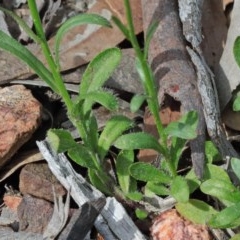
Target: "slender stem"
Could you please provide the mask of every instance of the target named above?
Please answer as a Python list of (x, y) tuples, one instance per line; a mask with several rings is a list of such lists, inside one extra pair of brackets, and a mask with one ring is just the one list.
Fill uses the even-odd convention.
[(125, 7), (127, 20), (129, 31), (130, 40), (134, 48), (142, 70), (143, 74), (145, 88), (147, 92), (148, 100), (149, 105), (151, 113), (153, 114), (158, 132), (159, 135), (164, 148), (167, 149), (167, 137), (165, 133), (164, 134), (164, 130), (159, 114), (159, 106), (156, 88), (155, 83), (152, 72), (148, 65), (148, 64), (145, 59), (143, 52), (142, 52), (138, 42), (135, 34), (130, 5), (129, 0), (124, 0)]

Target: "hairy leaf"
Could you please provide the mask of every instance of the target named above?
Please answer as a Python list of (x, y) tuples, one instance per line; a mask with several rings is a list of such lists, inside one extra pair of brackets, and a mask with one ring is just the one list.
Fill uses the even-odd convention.
[(65, 22), (64, 23), (59, 29), (56, 34), (55, 41), (55, 47), (54, 45), (55, 53), (55, 58), (56, 62), (58, 65), (59, 67), (59, 49), (61, 41), (65, 33), (69, 31), (71, 29), (77, 26), (85, 24), (95, 24), (107, 27), (111, 27), (111, 25), (109, 21), (103, 17), (97, 14), (88, 14), (84, 13), (86, 14), (80, 14), (73, 17), (72, 17)]
[(138, 180), (146, 182), (151, 181), (151, 182), (164, 183), (170, 183), (171, 179), (171, 177), (167, 175), (167, 174), (148, 163), (138, 162), (132, 164), (129, 169), (131, 176)]
[(209, 179), (201, 184), (200, 188), (203, 193), (213, 196), (219, 199), (219, 201), (223, 202), (226, 206), (230, 206), (236, 203), (240, 202), (240, 191), (232, 184), (223, 180), (217, 179)]
[(180, 176), (176, 176), (173, 180), (171, 186), (171, 195), (175, 198), (177, 202), (181, 202), (184, 203), (188, 201), (189, 200), (189, 196), (190, 192), (189, 191), (189, 187), (186, 180), (182, 177)]
[(130, 150), (141, 149), (153, 149), (159, 152), (163, 152), (164, 151), (160, 144), (159, 143), (156, 138), (155, 138), (151, 135), (143, 132), (140, 132), (136, 133), (131, 133), (120, 136), (114, 143), (114, 146), (120, 149)]
[(128, 118), (124, 116), (120, 115), (115, 115), (117, 116), (113, 116), (110, 120), (108, 120), (104, 129), (99, 138), (98, 144), (100, 156), (101, 159), (103, 159), (107, 153), (111, 145), (115, 142), (117, 138), (123, 134), (123, 132), (124, 132), (133, 126), (133, 122)]
[(140, 108), (145, 100), (146, 100), (146, 96), (144, 95), (134, 95), (134, 96), (131, 100), (130, 104), (130, 108), (131, 112), (137, 112)]
[(232, 158), (231, 161), (231, 166), (234, 172), (240, 181), (240, 159), (236, 158)]
[(238, 36), (235, 41), (234, 44), (233, 51), (235, 59), (239, 67), (240, 67), (240, 36)]
[(84, 167), (97, 170), (99, 168), (99, 164), (96, 161), (94, 157), (92, 152), (87, 148), (82, 145), (78, 144), (77, 146), (68, 150), (68, 154), (71, 159), (81, 166)]
[(190, 199), (188, 202), (184, 203), (180, 202), (175, 205), (176, 208), (179, 213), (186, 218), (193, 222), (197, 224), (206, 224), (211, 217), (213, 215), (217, 213), (211, 206), (202, 201), (195, 199)]
[[(125, 194), (129, 192), (130, 191), (134, 191), (137, 189), (130, 189), (131, 187), (131, 182), (134, 181), (135, 181), (130, 175), (128, 169), (130, 165), (134, 162), (134, 155), (133, 151), (129, 150), (122, 150), (118, 155), (116, 161), (116, 168), (118, 179), (119, 184), (122, 190)], [(136, 188), (136, 183), (135, 186)]]
[(50, 129), (47, 133), (47, 139), (53, 149), (58, 153), (64, 152), (69, 150), (70, 148), (74, 148), (78, 145), (73, 138), (70, 133), (70, 132), (67, 131), (62, 129)]
[(215, 228), (234, 228), (238, 226), (240, 226), (240, 210), (239, 212), (240, 207), (240, 203), (239, 202), (235, 204), (222, 210), (222, 211), (213, 216), (208, 223), (210, 227)]

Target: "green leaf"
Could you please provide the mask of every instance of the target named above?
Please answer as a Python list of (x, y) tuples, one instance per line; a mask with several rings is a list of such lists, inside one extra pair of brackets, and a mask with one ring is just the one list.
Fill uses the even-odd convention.
[(113, 15), (112, 20), (118, 28), (119, 28), (126, 38), (127, 39), (129, 40), (130, 38), (129, 34), (129, 30), (127, 28), (120, 20), (120, 19), (114, 16)]
[(187, 140), (176, 137), (172, 137), (172, 142), (170, 150), (171, 161), (173, 162), (175, 169), (177, 172), (178, 164), (179, 160), (184, 150), (184, 147), (186, 143), (186, 141)]
[(201, 184), (200, 188), (203, 193), (213, 196), (217, 198), (227, 206), (233, 205), (235, 203), (240, 202), (240, 191), (231, 183), (227, 182), (223, 180), (217, 179), (209, 179)]
[(206, 158), (208, 163), (214, 163), (212, 162), (217, 161), (221, 159), (221, 156), (219, 152), (215, 146), (212, 141), (206, 141), (205, 144), (205, 150)]
[(89, 140), (90, 144), (91, 142), (92, 150), (93, 152), (97, 152), (98, 150), (98, 135), (99, 137), (98, 130), (98, 126), (96, 117), (91, 113), (89, 117), (87, 122), (88, 136), (87, 136)]
[(187, 181), (189, 188), (189, 192), (192, 193), (200, 186), (201, 182), (197, 176), (196, 175), (193, 169), (191, 169), (187, 174), (185, 177), (185, 178)]
[(197, 134), (196, 130), (198, 121), (197, 111), (191, 111), (189, 112), (183, 116), (182, 116), (180, 120), (176, 122), (171, 122), (165, 129), (165, 133), (168, 135), (178, 137), (184, 139), (192, 139), (196, 138)]
[(240, 111), (240, 96), (237, 96), (233, 103), (233, 110), (236, 111)]
[(159, 22), (157, 21), (153, 21), (155, 22), (152, 22), (149, 26), (147, 30), (145, 41), (144, 48), (144, 55), (145, 59), (147, 59), (149, 48), (150, 42), (153, 36), (156, 31), (157, 27), (159, 26)]
[(230, 238), (230, 240), (239, 240), (240, 238), (240, 233), (238, 234), (237, 234)]
[(20, 17), (12, 11), (10, 11), (7, 9), (0, 7), (0, 10), (7, 14), (8, 15), (15, 20), (20, 27), (26, 32), (29, 37), (37, 43), (40, 43), (41, 41), (40, 39), (32, 30), (21, 17)]
[(230, 185), (231, 183), (231, 182), (230, 178), (228, 174), (224, 169), (219, 166), (211, 164), (208, 164), (205, 166), (203, 180), (214, 179), (218, 179), (229, 183)]
[(81, 166), (84, 167), (97, 170), (99, 168), (98, 163), (97, 164), (95, 157), (94, 159), (94, 154), (87, 148), (80, 144), (77, 145), (77, 146), (68, 150), (68, 156), (74, 161)]
[(51, 72), (44, 66), (42, 62), (35, 57), (29, 50), (14, 39), (5, 33), (1, 31), (0, 32), (0, 48), (12, 54), (24, 62), (43, 80), (51, 87), (54, 92), (58, 93), (58, 89), (54, 82)]
[(231, 166), (234, 172), (240, 181), (240, 159), (236, 158), (232, 158), (231, 161)]
[(136, 133), (131, 133), (120, 136), (114, 143), (114, 146), (120, 149), (128, 150), (143, 149), (153, 149), (159, 152), (163, 152), (164, 151), (160, 144), (159, 143), (156, 138), (149, 134), (142, 132), (138, 132)]
[(240, 203), (239, 202), (227, 208), (216, 214), (212, 217), (208, 223), (209, 226), (213, 228), (234, 228), (240, 225), (240, 210), (239, 212), (240, 207)]
[(116, 170), (119, 184), (122, 190), (125, 194), (132, 190), (134, 189), (131, 189), (130, 191), (131, 181), (134, 181), (131, 177), (128, 170), (129, 166), (134, 162), (134, 152), (130, 150), (131, 151), (126, 150), (122, 150), (118, 155), (116, 161)]
[(100, 89), (102, 90), (93, 91), (81, 96), (80, 100), (84, 99), (85, 100), (89, 103), (87, 105), (85, 102), (85, 106), (86, 110), (90, 110), (91, 109), (93, 104), (96, 103), (98, 103), (103, 106), (107, 109), (111, 111), (114, 111), (118, 109), (118, 100), (116, 96), (111, 92), (106, 90)]
[(180, 176), (176, 176), (173, 180), (171, 186), (171, 194), (176, 200), (178, 202), (186, 203), (189, 199), (189, 193), (190, 195), (189, 188), (187, 182), (184, 178)]
[(121, 55), (121, 50), (117, 48), (110, 48), (105, 50), (100, 53), (89, 63), (87, 68), (83, 74), (80, 86), (79, 96), (81, 99), (81, 95), (85, 95), (89, 92), (93, 92), (100, 89), (108, 79), (111, 75), (112, 73), (118, 65), (121, 59), (122, 53)]
[(154, 182), (148, 181), (145, 187), (145, 194), (149, 192), (149, 190), (154, 193), (161, 196), (166, 196), (170, 194), (170, 193), (169, 189), (165, 186), (163, 184)]
[(141, 162), (136, 162), (138, 163), (134, 163), (130, 166), (129, 171), (132, 177), (133, 177), (137, 180), (148, 182), (148, 181), (160, 183), (170, 183), (171, 179), (171, 177), (167, 175), (167, 174), (160, 170), (150, 164)]
[(235, 41), (234, 44), (233, 51), (236, 63), (237, 63), (240, 68), (240, 36), (238, 36)]
[(50, 129), (47, 133), (47, 139), (53, 149), (58, 153), (64, 152), (70, 149), (70, 148), (74, 148), (78, 145), (73, 138), (69, 132), (65, 130), (61, 129)]
[(131, 98), (130, 107), (131, 112), (137, 112), (140, 108), (145, 100), (146, 100), (146, 96), (144, 95), (140, 95), (136, 94), (138, 95), (134, 95), (132, 99)]
[(99, 154), (101, 159), (103, 159), (107, 153), (110, 147), (117, 138), (121, 135), (127, 130), (131, 128), (133, 126), (133, 122), (131, 120), (124, 116), (120, 115), (115, 115), (117, 116), (113, 116), (110, 120), (108, 120), (104, 129), (99, 138), (98, 144), (99, 148)]
[(215, 210), (209, 205), (202, 201), (195, 199), (190, 199), (188, 202), (184, 203), (180, 202), (175, 205), (176, 208), (179, 213), (186, 218), (193, 222), (197, 224), (205, 224), (208, 222), (212, 215), (216, 214), (216, 210)]
[(142, 200), (143, 199), (143, 195), (139, 192), (135, 191), (134, 192), (130, 192), (126, 194), (126, 197), (134, 201), (138, 201), (138, 202)]
[(65, 33), (69, 31), (71, 29), (77, 26), (79, 26), (85, 24), (94, 24), (107, 27), (111, 27), (111, 25), (109, 21), (105, 18), (97, 14), (91, 14), (83, 13), (85, 14), (80, 14), (72, 17), (66, 21), (64, 23), (58, 30), (55, 37), (55, 43), (54, 47), (55, 51), (55, 60), (58, 66), (59, 66), (59, 49), (61, 41)]
[(145, 210), (137, 208), (135, 211), (135, 213), (138, 219), (139, 219), (143, 220), (147, 218), (148, 214), (149, 213)]
[(110, 190), (109, 187), (106, 186), (106, 183), (105, 185), (99, 176), (98, 177), (99, 172), (93, 169), (88, 169), (88, 175), (91, 182), (97, 189), (106, 194), (111, 196), (113, 194)]

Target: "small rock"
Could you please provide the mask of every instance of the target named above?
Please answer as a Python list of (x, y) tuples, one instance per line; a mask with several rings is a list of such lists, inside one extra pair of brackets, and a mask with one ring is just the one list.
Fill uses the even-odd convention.
[(180, 216), (178, 212), (174, 209), (170, 209), (170, 210), (164, 212), (158, 215), (154, 220), (153, 224), (151, 228), (151, 234), (153, 238), (153, 240), (170, 240), (168, 239), (175, 240), (210, 240), (211, 238), (209, 234), (207, 226), (195, 224), (187, 220)]
[(16, 152), (20, 147), (30, 139), (34, 131), (36, 130), (40, 123), (41, 115), (41, 104), (32, 96), (31, 92), (21, 85), (13, 85), (13, 86), (2, 88), (0, 88), (0, 167), (2, 167)]
[(19, 231), (23, 231), (42, 234), (43, 233), (51, 218), (53, 213), (53, 205), (49, 202), (42, 199), (35, 198), (29, 195), (25, 195), (22, 200), (18, 208), (17, 213), (18, 211), (19, 225)]
[(48, 167), (49, 166), (45, 163), (30, 163), (32, 164), (28, 164), (21, 170), (20, 177), (19, 189), (22, 194), (27, 194), (50, 201), (54, 202), (53, 192), (53, 188), (56, 194), (56, 196), (62, 196), (66, 194), (67, 193), (63, 186), (60, 183), (52, 173)]

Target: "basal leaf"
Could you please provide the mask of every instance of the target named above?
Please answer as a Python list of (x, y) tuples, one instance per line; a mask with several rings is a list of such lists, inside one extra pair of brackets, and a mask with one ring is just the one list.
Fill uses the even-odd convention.
[(189, 193), (190, 195), (189, 188), (187, 181), (184, 178), (180, 176), (177, 176), (173, 179), (170, 190), (171, 194), (176, 200), (178, 202), (186, 203), (189, 199)]
[(52, 88), (52, 90), (58, 93), (58, 89), (55, 84), (51, 73), (43, 64), (43, 63), (34, 56), (29, 50), (14, 39), (5, 33), (0, 30), (0, 48), (12, 54), (28, 65), (34, 72)]
[(109, 21), (103, 17), (97, 14), (91, 14), (83, 13), (85, 14), (80, 14), (70, 18), (66, 21), (64, 23), (59, 29), (56, 34), (55, 41), (54, 50), (55, 48), (55, 59), (57, 64), (59, 65), (59, 49), (61, 41), (65, 33), (67, 32), (74, 27), (86, 24), (94, 24), (107, 27), (111, 27), (111, 25)]
[(176, 208), (179, 213), (186, 218), (193, 222), (197, 224), (206, 224), (212, 216), (213, 215), (217, 213), (217, 211), (215, 210), (209, 205), (202, 201), (195, 199), (190, 199), (188, 202), (184, 203), (180, 202), (175, 205)]
[(236, 158), (232, 158), (231, 161), (231, 166), (234, 172), (240, 181), (240, 159)]
[(108, 79), (118, 65), (121, 59), (122, 54), (121, 53), (120, 49), (116, 48), (110, 48), (105, 50), (100, 53), (89, 63), (87, 68), (82, 77), (81, 83), (80, 86), (79, 96), (81, 99), (81, 95), (85, 95), (89, 92), (93, 92), (100, 89)]
[(98, 164), (94, 158), (93, 153), (87, 148), (82, 145), (79, 144), (73, 148), (69, 149), (68, 152), (68, 156), (75, 162), (81, 166), (84, 167), (97, 170), (99, 168)]
[(53, 149), (58, 153), (64, 152), (69, 150), (70, 148), (74, 148), (78, 145), (73, 138), (69, 132), (65, 130), (61, 129), (50, 129), (47, 134), (47, 139)]
[(132, 177), (133, 177), (138, 180), (146, 182), (151, 181), (151, 182), (164, 183), (170, 183), (171, 179), (171, 177), (167, 175), (167, 174), (148, 163), (138, 162), (136, 163), (134, 163), (130, 166), (129, 171)]
[(141, 192), (133, 191), (135, 192), (130, 192), (126, 194), (126, 197), (134, 201), (141, 201), (143, 198), (143, 194), (139, 193)]
[(198, 121), (197, 112), (195, 111), (190, 111), (182, 117), (179, 121), (175, 122), (171, 122), (165, 129), (165, 133), (168, 135), (178, 137), (184, 139), (192, 139), (196, 138), (197, 134), (196, 129)]
[(239, 240), (240, 238), (240, 233), (236, 234), (232, 237), (231, 236), (230, 240)]
[(232, 204), (236, 203), (240, 202), (240, 191), (232, 184), (223, 180), (217, 179), (209, 179), (201, 184), (200, 188), (203, 193), (210, 195), (217, 198), (227, 206), (234, 205)]
[(98, 171), (97, 171), (93, 169), (88, 169), (88, 175), (91, 182), (94, 186), (102, 192), (108, 195), (112, 195), (113, 194), (110, 190), (103, 182), (99, 177), (98, 175)]
[(134, 95), (134, 96), (131, 100), (130, 104), (130, 108), (131, 112), (137, 112), (140, 108), (146, 99), (146, 96), (144, 95)]
[(161, 183), (159, 183), (148, 181), (145, 187), (145, 193), (148, 193), (149, 191), (149, 190), (154, 193), (161, 196), (168, 196), (170, 193), (169, 189)]
[(235, 59), (239, 67), (240, 67), (240, 36), (238, 36), (235, 41), (234, 44), (233, 51)]
[(113, 116), (110, 120), (107, 121), (106, 125), (99, 138), (98, 144), (100, 156), (100, 157), (102, 160), (107, 153), (111, 145), (115, 142), (117, 138), (123, 134), (123, 132), (124, 132), (129, 129), (133, 126), (133, 122), (128, 118), (124, 116), (120, 115), (115, 115), (117, 116)]
[(209, 226), (213, 228), (234, 228), (240, 225), (240, 210), (239, 212), (240, 207), (240, 203), (239, 202), (235, 204), (222, 210), (222, 211), (216, 214), (212, 217), (208, 223)]
[(190, 193), (192, 193), (200, 186), (201, 182), (197, 176), (196, 175), (193, 169), (191, 169), (187, 174), (185, 177), (185, 178), (187, 181), (189, 188)]
[(143, 149), (153, 149), (159, 152), (163, 152), (164, 151), (160, 144), (159, 143), (156, 138), (149, 134), (142, 132), (136, 132), (138, 133), (133, 133), (125, 134), (121, 136), (114, 142), (114, 146), (120, 149), (128, 150)]
[(116, 170), (119, 184), (122, 190), (125, 194), (129, 192), (130, 189), (131, 181), (134, 181), (130, 175), (128, 169), (130, 165), (134, 162), (134, 155), (133, 151), (123, 150), (118, 154), (116, 161)]

